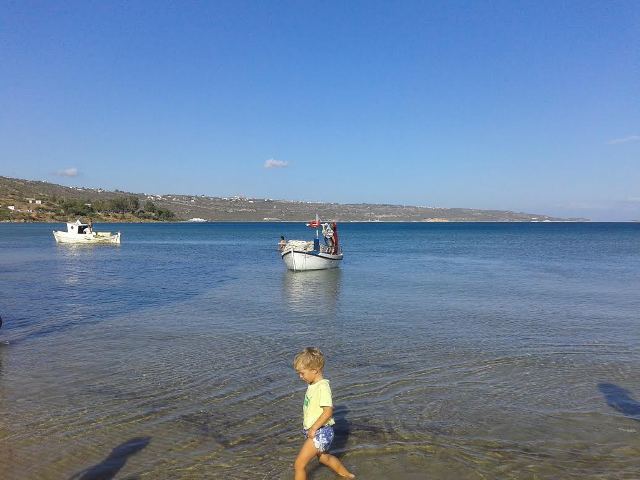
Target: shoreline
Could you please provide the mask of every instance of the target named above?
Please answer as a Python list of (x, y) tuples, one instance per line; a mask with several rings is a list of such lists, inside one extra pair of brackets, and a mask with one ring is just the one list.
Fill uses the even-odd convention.
[[(601, 220), (597, 221), (591, 220), (547, 220), (543, 221), (507, 220), (456, 220), (440, 221), (396, 220), (336, 220), (340, 224), (453, 224), (564, 224), (568, 223), (575, 224), (602, 224), (606, 223), (615, 224), (621, 224), (625, 223), (634, 224), (640, 223), (640, 220)], [(127, 220), (116, 220), (112, 221), (98, 220), (92, 220), (96, 224), (180, 224), (243, 223), (266, 224), (293, 224), (304, 223), (308, 220), (267, 220), (269, 221), (237, 219), (229, 220), (208, 220), (195, 222), (188, 220), (166, 221), (144, 220), (140, 219), (135, 221)], [(75, 220), (58, 220), (54, 221), (42, 220), (26, 221), (0, 220), (0, 224), (59, 224)]]

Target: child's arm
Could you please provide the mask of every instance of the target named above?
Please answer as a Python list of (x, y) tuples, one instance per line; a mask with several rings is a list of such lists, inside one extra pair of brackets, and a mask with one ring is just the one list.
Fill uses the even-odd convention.
[(313, 425), (309, 429), (307, 433), (307, 438), (314, 438), (317, 430), (321, 427), (325, 425), (328, 420), (332, 417), (333, 413), (333, 407), (329, 406), (322, 406), (323, 412)]

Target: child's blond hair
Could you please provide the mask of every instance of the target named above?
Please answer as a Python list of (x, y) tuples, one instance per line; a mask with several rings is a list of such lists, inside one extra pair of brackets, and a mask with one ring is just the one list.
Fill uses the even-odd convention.
[(322, 370), (325, 363), (324, 356), (318, 347), (307, 347), (294, 357), (293, 366), (295, 370), (304, 369), (311, 369)]

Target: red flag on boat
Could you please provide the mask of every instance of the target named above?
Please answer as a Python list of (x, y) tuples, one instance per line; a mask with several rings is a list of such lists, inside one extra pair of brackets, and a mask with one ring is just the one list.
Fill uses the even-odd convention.
[(319, 228), (320, 224), (320, 221), (317, 219), (316, 219), (307, 224), (308, 227), (315, 228)]

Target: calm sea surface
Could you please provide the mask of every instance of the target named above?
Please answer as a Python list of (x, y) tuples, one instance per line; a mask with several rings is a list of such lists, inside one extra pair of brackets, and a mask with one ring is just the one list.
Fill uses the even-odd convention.
[[(293, 355), (306, 345), (319, 345), (327, 356), (326, 376), (332, 381), (338, 434), (334, 447), (346, 465), (362, 479), (640, 479), (640, 224), (342, 224), (340, 232), (346, 259), (338, 271), (288, 273), (275, 249), (279, 237), (311, 239), (312, 231), (299, 224), (232, 224), (96, 225), (99, 230), (122, 230), (122, 245), (90, 247), (56, 246), (51, 231), (63, 225), (0, 223), (0, 314), (5, 323), (0, 332), (0, 476), (4, 479), (175, 479), (180, 478), (287, 479), (300, 444), (301, 408), (305, 387), (290, 366)], [(313, 469), (310, 479), (334, 478), (325, 467)]]

